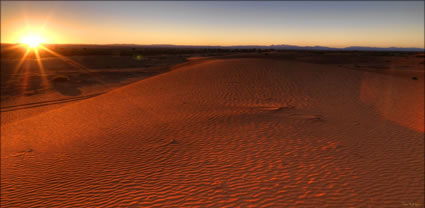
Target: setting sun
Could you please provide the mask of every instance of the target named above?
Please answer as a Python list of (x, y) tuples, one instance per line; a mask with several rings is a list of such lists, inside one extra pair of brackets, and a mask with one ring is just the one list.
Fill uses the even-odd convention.
[(40, 45), (40, 44), (44, 42), (44, 41), (40, 36), (36, 35), (30, 35), (26, 36), (21, 39), (21, 43), (24, 44), (25, 44), (30, 48), (35, 48)]
[(291, 207), (374, 207), (425, 208), (425, 9), (425, 1), (233, 1), (93, 1), (0, 0), (0, 185), (0, 208), (27, 207)]

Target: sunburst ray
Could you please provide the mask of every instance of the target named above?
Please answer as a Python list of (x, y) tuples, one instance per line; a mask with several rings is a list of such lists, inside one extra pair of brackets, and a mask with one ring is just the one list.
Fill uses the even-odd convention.
[(49, 87), (49, 83), (46, 77), (47, 76), (44, 66), (42, 62), (39, 54), (38, 49), (34, 49), (34, 51), (36, 58), (37, 63), (39, 67), (40, 72), (40, 76), (42, 83), (42, 87), (47, 88)]

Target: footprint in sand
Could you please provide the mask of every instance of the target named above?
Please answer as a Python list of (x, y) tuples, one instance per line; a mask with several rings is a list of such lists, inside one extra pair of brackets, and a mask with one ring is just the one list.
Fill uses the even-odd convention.
[(294, 106), (267, 106), (265, 107), (260, 107), (260, 109), (267, 111), (278, 112), (282, 111), (286, 111), (294, 109)]
[(33, 151), (33, 149), (27, 149), (29, 150), (21, 151), (11, 155), (11, 157), (20, 157), (25, 158), (26, 155), (27, 157), (27, 155), (32, 153)]
[(174, 139), (170, 139), (165, 143), (158, 146), (159, 147), (164, 147), (170, 145), (179, 143)]
[(266, 106), (264, 107), (258, 107), (262, 110), (267, 112), (272, 113), (275, 115), (278, 114), (285, 117), (290, 118), (296, 119), (313, 122), (323, 122), (324, 120), (322, 115), (318, 114), (314, 114), (307, 112), (302, 112), (302, 110), (298, 110), (293, 106)]
[(320, 122), (324, 121), (323, 118), (323, 116), (316, 114), (292, 114), (288, 117), (301, 119), (313, 122)]

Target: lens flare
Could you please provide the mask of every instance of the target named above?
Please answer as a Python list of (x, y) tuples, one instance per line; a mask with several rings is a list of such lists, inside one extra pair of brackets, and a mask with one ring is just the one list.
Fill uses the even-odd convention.
[(30, 48), (35, 48), (39, 46), (40, 44), (44, 42), (44, 41), (40, 36), (36, 35), (30, 35), (26, 36), (21, 39), (21, 43), (24, 44), (25, 44)]

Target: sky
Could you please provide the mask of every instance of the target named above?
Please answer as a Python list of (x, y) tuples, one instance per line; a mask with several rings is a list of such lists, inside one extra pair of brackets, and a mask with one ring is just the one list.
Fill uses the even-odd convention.
[(199, 2), (195, 1), (154, 2), (142, 1), (64, 1), (24, 2), (1, 1), (1, 43), (19, 43), (26, 35), (35, 34), (41, 37), (47, 43), (86, 44), (164, 44), (187, 45), (273, 45), (283, 44), (305, 46), (321, 46), (338, 47), (359, 46), (382, 47), (415, 47), (424, 48), (424, 1), (357, 1), (338, 2), (334, 1), (299, 2), (285, 1), (232, 1), (228, 2), (220, 1)]

